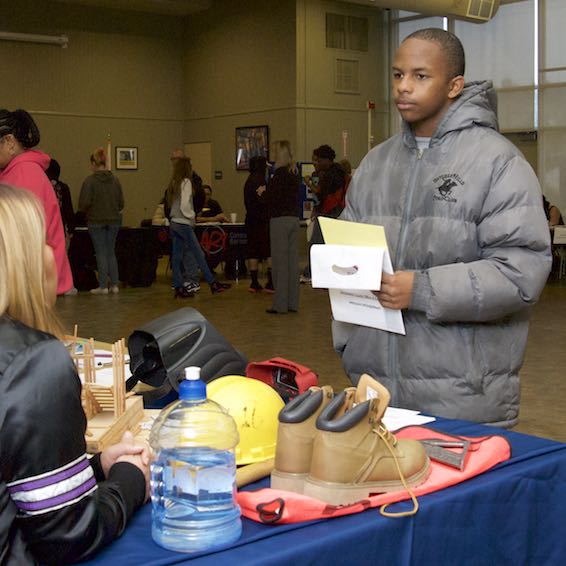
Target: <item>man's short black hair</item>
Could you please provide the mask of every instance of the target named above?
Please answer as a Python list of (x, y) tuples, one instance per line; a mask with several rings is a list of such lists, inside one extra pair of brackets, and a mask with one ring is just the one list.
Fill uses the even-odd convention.
[(449, 32), (439, 28), (425, 28), (414, 32), (405, 38), (403, 41), (410, 39), (416, 39), (435, 42), (440, 46), (446, 57), (449, 69), (449, 78), (453, 78), (460, 75), (464, 76), (465, 68), (465, 53), (461, 42), (457, 36)]

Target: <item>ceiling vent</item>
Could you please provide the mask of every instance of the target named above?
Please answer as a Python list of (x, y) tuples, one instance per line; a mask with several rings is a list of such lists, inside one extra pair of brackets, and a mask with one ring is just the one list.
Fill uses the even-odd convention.
[(489, 20), (493, 17), (494, 13), (497, 9), (498, 0), (469, 0), (469, 5), (467, 13), (467, 17), (485, 21)]
[[(426, 2), (422, 0), (372, 0), (372, 4), (377, 7), (402, 10), (430, 15), (441, 16), (449, 16), (460, 19), (478, 23), (482, 23), (488, 21), (493, 18), (496, 14), (500, 4), (500, 0), (427, 0)], [(361, 3), (367, 4), (366, 0), (352, 0)]]

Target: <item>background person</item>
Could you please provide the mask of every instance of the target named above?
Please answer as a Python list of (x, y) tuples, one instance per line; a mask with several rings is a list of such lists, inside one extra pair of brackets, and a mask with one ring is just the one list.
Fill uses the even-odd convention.
[(319, 201), (314, 210), (315, 216), (325, 216), (334, 218), (338, 217), (344, 208), (345, 204), (345, 196), (346, 174), (344, 170), (339, 164), (334, 161), (336, 154), (332, 147), (326, 144), (320, 146), (313, 151), (313, 160), (319, 180), (316, 189)]
[(310, 283), (311, 278), (310, 259), (310, 250), (312, 245), (324, 243), (317, 218), (321, 216), (336, 218), (340, 215), (345, 205), (345, 197), (347, 186), (347, 179), (345, 169), (334, 161), (336, 154), (331, 146), (324, 144), (313, 150), (312, 158), (315, 168), (317, 183), (312, 189), (317, 196), (317, 201), (314, 205), (309, 227), (310, 235), (307, 253), (307, 264), (302, 273), (300, 279), (300, 283)]
[(75, 227), (75, 214), (70, 189), (68, 185), (60, 180), (60, 166), (58, 162), (52, 158), (45, 172), (53, 187), (57, 198), (65, 232), (67, 247)]
[(290, 143), (285, 140), (274, 143), (275, 171), (267, 186), (266, 194), (270, 219), (270, 243), (272, 259), (273, 279), (275, 289), (271, 308), (265, 311), (271, 314), (283, 314), (289, 312), (297, 312), (299, 307), (299, 276), (298, 261), (299, 203), (299, 178), (294, 164), (292, 151)]
[(391, 404), (441, 416), (510, 427), (517, 423), (520, 393), (518, 372), (522, 364), (528, 330), (529, 307), (537, 301), (547, 279), (551, 263), (548, 228), (544, 216), (538, 179), (518, 149), (496, 131), (495, 93), (491, 82), (464, 83), (464, 50), (457, 36), (440, 29), (421, 29), (402, 41), (393, 62), (393, 96), (403, 120), (401, 132), (370, 151), (360, 164), (347, 192), (347, 205), (341, 219), (384, 226), (395, 274), (383, 274), (381, 289), (376, 295), (384, 308), (403, 309), (406, 337), (371, 328), (333, 323), (334, 347), (341, 353), (344, 368), (355, 384), (363, 372), (376, 376), (391, 391)]
[(549, 226), (552, 230), (552, 228), (557, 225), (565, 225), (560, 211), (555, 205), (553, 205), (549, 202), (543, 194), (543, 206), (546, 217), (548, 221)]
[(0, 112), (0, 182), (31, 191), (39, 200), (43, 206), (46, 222), (46, 236), (48, 245), (53, 249), (57, 270), (57, 293), (62, 294), (73, 288), (73, 279), (66, 251), (65, 233), (57, 199), (54, 190), (45, 173), (51, 158), (45, 153), (32, 149), (40, 142), (40, 133), (32, 117), (25, 110), (17, 110), (13, 112), (3, 109)]
[(118, 293), (119, 272), (115, 251), (116, 240), (121, 223), (122, 212), (124, 207), (124, 199), (120, 182), (112, 173), (106, 169), (106, 156), (103, 148), (97, 148), (90, 157), (90, 161), (92, 173), (83, 183), (79, 198), (79, 210), (85, 213), (89, 234), (93, 242), (96, 258), (99, 282), (98, 287), (89, 291), (93, 294), (108, 294), (108, 278), (110, 281), (110, 292)]
[(173, 275), (173, 283), (176, 298), (189, 298), (193, 293), (183, 285), (182, 263), (184, 248), (188, 249), (195, 259), (213, 294), (219, 294), (231, 286), (217, 281), (207, 264), (201, 247), (194, 232), (194, 226), (196, 214), (193, 206), (192, 171), (190, 159), (184, 157), (175, 160), (173, 167), (173, 174), (165, 195), (165, 210), (170, 209), (170, 233), (172, 241), (172, 255), (171, 260)]
[(204, 203), (201, 210), (197, 215), (196, 222), (228, 222), (229, 220), (223, 212), (222, 208), (219, 202), (211, 198), (212, 194), (212, 189), (210, 185), (203, 184), (202, 187), (205, 197)]
[(0, 423), (0, 555), (2, 564), (26, 565), (41, 564), (65, 564), (88, 559), (121, 534), (132, 515), (147, 500), (149, 489), (149, 452), (147, 446), (135, 444), (130, 432), (120, 442), (90, 459), (87, 458), (85, 441), (86, 419), (81, 403), (81, 385), (75, 366), (62, 342), (63, 329), (53, 310), (56, 297), (57, 274), (52, 248), (46, 245), (44, 220), (40, 203), (28, 192), (0, 185)]
[[(58, 202), (65, 233), (66, 249), (68, 252), (75, 225), (75, 214), (72, 202), (71, 194), (69, 186), (60, 180), (60, 166), (58, 162), (52, 158), (45, 172), (53, 187)], [(63, 294), (67, 296), (77, 295), (78, 291), (74, 286)]]
[(272, 277), (268, 209), (266, 197), (266, 184), (267, 162), (266, 158), (262, 156), (255, 156), (250, 159), (249, 168), (249, 174), (244, 187), (244, 200), (246, 211), (245, 223), (247, 235), (247, 244), (248, 266), (250, 271), (251, 281), (249, 291), (253, 293), (260, 292), (264, 289), (258, 281), (258, 262), (267, 257), (268, 267), (268, 280), (265, 286), (265, 291), (274, 292)]
[[(195, 257), (187, 246), (184, 245), (181, 272), (184, 288), (191, 296), (200, 290), (200, 278), (198, 264)], [(197, 216), (196, 221), (199, 222), (198, 216), (204, 205), (206, 198), (206, 194), (203, 185), (202, 179), (193, 168), (191, 176), (192, 190), (193, 196), (192, 198), (193, 208)], [(170, 159), (173, 167), (177, 159), (184, 158), (190, 159), (182, 149), (175, 149), (171, 154)]]

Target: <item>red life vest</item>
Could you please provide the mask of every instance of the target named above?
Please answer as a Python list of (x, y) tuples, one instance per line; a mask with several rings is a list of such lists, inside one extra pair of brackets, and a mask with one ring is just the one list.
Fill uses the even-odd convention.
[[(380, 507), (387, 504), (409, 499), (409, 494), (405, 490), (373, 495), (361, 501), (349, 505), (333, 506), (307, 496), (290, 492), (267, 488), (254, 491), (241, 491), (236, 495), (244, 517), (263, 523), (293, 523), (334, 517), (361, 512), (369, 508)], [(511, 449), (507, 440), (503, 436), (494, 435), (482, 437), (457, 437), (470, 441), (463, 471), (445, 465), (431, 460), (431, 473), (424, 483), (413, 489), (415, 496), (424, 495), (456, 484), (487, 471), (496, 465), (510, 458)], [(419, 426), (412, 426), (396, 431), (395, 436), (399, 438), (424, 439), (433, 437), (454, 440), (454, 436)]]

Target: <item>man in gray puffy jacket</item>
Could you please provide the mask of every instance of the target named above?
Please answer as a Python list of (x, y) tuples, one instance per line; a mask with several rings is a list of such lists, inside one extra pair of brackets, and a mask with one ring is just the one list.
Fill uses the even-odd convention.
[(406, 331), (405, 337), (366, 327), (333, 322), (334, 344), (353, 383), (367, 371), (387, 385), (392, 395), (392, 405), (421, 410), (436, 415), (509, 427), (517, 424), (520, 392), (518, 372), (521, 366), (527, 338), (529, 307), (536, 302), (543, 288), (551, 266), (549, 234), (541, 202), (541, 192), (536, 176), (519, 151), (497, 131), (495, 92), (490, 82), (464, 83), (464, 50), (455, 35), (436, 28), (417, 31), (402, 42), (393, 64), (393, 96), (403, 120), (402, 132), (370, 151), (362, 161), (350, 185), (342, 219), (384, 226), (396, 274), (383, 276), (381, 290), (376, 293), (383, 307), (403, 309)]

